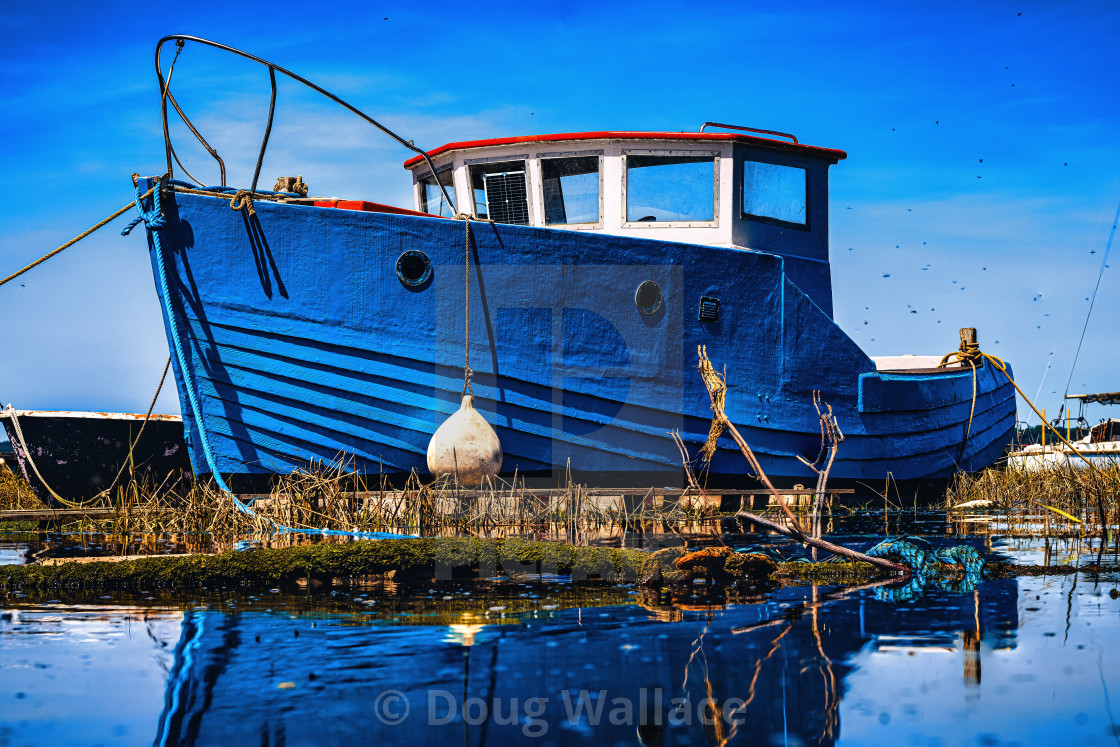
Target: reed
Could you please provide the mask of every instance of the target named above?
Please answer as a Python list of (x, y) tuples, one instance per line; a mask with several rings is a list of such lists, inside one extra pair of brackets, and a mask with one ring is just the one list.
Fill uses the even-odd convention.
[[(952, 521), (961, 522), (963, 517), (957, 507), (967, 504), (966, 508), (983, 510), (984, 514), (1000, 518), (995, 530), (1001, 533), (1036, 533), (1049, 535), (1109, 533), (1120, 524), (1120, 467), (1112, 466), (1098, 470), (1063, 465), (1041, 470), (1024, 470), (993, 467), (972, 475), (958, 474), (949, 485), (946, 495), (946, 506)], [(983, 522), (973, 520), (968, 533), (983, 533)]]
[[(184, 478), (157, 484), (147, 478), (125, 475), (111, 490), (83, 506), (116, 509), (116, 517), (104, 524), (84, 523), (89, 529), (124, 537), (137, 534), (186, 537), (205, 536), (208, 543), (229, 544), (248, 535), (271, 537), (270, 546), (283, 546), (271, 522), (296, 529), (322, 529), (446, 536), (499, 537), (523, 532), (580, 545), (623, 529), (643, 527), (674, 531), (721, 517), (717, 504), (693, 497), (657, 497), (653, 490), (622, 490), (608, 495), (568, 479), (560, 488), (547, 491), (532, 489), (520, 475), (507, 480), (492, 480), (480, 489), (465, 490), (449, 478), (426, 483), (416, 472), (395, 487), (379, 476), (359, 476), (337, 465), (317, 465), (278, 478), (268, 495), (244, 496), (261, 519), (240, 513), (226, 495), (207, 479)], [(0, 491), (0, 510), (43, 507), (20, 479), (15, 487)]]
[(45, 508), (41, 501), (33, 494), (30, 487), (22, 477), (4, 466), (0, 466), (0, 508), (8, 510), (33, 510)]

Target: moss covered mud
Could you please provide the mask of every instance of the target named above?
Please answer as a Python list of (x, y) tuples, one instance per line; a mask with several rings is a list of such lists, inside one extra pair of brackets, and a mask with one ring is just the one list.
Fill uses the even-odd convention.
[[(309, 545), (227, 552), (212, 555), (144, 556), (112, 563), (88, 558), (51, 565), (0, 565), (0, 596), (41, 592), (50, 595), (102, 591), (199, 599), (220, 589), (249, 593), (257, 590), (315, 588), (368, 584), (499, 579), (527, 580), (547, 575), (571, 576), (573, 582), (639, 583), (646, 587), (736, 587), (747, 590), (816, 583), (851, 586), (890, 579), (893, 575), (865, 562), (774, 562), (761, 554), (732, 552), (725, 548), (705, 548), (689, 552), (682, 547), (666, 548), (654, 553), (631, 549), (574, 546), (556, 542), (540, 542), (523, 539), (419, 538)], [(988, 577), (1119, 572), (1115, 566), (1019, 566), (995, 561), (988, 566)], [(959, 569), (948, 565), (943, 571), (950, 576), (959, 575)]]
[(224, 588), (252, 589), (331, 584), (392, 574), (394, 580), (444, 580), (537, 574), (570, 574), (574, 580), (636, 581), (647, 554), (637, 550), (571, 546), (560, 543), (531, 541), (515, 538), (496, 540), (459, 538), (427, 539), (366, 541), (229, 552), (181, 557), (146, 557), (120, 562), (88, 562), (53, 565), (0, 566), (0, 590), (90, 589), (191, 591)]

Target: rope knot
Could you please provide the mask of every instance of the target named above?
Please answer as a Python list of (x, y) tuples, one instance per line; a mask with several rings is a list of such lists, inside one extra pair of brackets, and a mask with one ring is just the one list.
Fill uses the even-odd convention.
[(464, 369), (464, 382), (463, 393), (465, 396), (468, 392), (473, 395), (473, 386), (472, 382), (474, 371), (470, 368), (468, 363)]
[(982, 356), (979, 343), (962, 339), (957, 357), (962, 361), (974, 361), (979, 360)]
[(130, 222), (121, 232), (121, 236), (126, 236), (138, 225), (143, 222), (148, 231), (163, 229), (166, 225), (166, 220), (162, 214), (161, 205), (161, 189), (166, 175), (160, 179), (160, 184), (152, 191), (153, 199), (153, 209), (149, 211), (144, 210), (142, 202), (143, 198), (139, 185), (139, 181), (134, 173), (135, 206), (139, 215)]
[(233, 196), (230, 202), (231, 210), (240, 211), (244, 210), (249, 218), (256, 214), (252, 199), (252, 193), (248, 190), (238, 190)]

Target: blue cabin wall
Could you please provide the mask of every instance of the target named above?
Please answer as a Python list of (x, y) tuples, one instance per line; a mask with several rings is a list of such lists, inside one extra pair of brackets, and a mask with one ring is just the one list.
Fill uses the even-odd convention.
[[(828, 205), (828, 168), (833, 161), (797, 154), (737, 144), (734, 149), (734, 173), (732, 194), (734, 215), (732, 241), (736, 245), (781, 256), (786, 260), (785, 271), (789, 278), (818, 305), (829, 319), (833, 316), (832, 282), (829, 262)], [(743, 160), (748, 160), (806, 169), (807, 184), (806, 191), (808, 225), (804, 227), (742, 215), (743, 195)]]
[(820, 391), (823, 400), (847, 406), (855, 404), (854, 378), (861, 373), (875, 370), (875, 364), (841, 328), (834, 324), (828, 314), (794, 283), (787, 272), (784, 278), (784, 323), (786, 344), (784, 350), (783, 390), (786, 395), (795, 398), (810, 397), (814, 390)]

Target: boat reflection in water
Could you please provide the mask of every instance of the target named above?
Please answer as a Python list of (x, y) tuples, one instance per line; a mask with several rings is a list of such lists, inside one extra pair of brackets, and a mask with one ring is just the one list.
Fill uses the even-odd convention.
[[(211, 609), (192, 611), (185, 618), (167, 688), (157, 744), (502, 744), (521, 742), (548, 744), (833, 744), (841, 738), (844, 699), (861, 657), (900, 653), (921, 656), (942, 651), (954, 659), (967, 689), (981, 684), (981, 652), (1014, 649), (1019, 622), (1016, 581), (986, 581), (973, 593), (955, 594), (933, 589), (916, 602), (893, 604), (877, 600), (872, 588), (796, 587), (710, 605), (655, 595), (640, 596), (641, 604), (535, 611), (508, 617), (498, 607), (445, 624), (427, 624), (423, 616), (363, 626), (345, 618), (302, 618), (266, 613), (231, 614)], [(534, 586), (516, 588), (528, 595), (548, 593)], [(459, 587), (445, 596), (465, 594), (471, 587)], [(366, 602), (374, 611), (385, 600)], [(890, 702), (891, 692), (875, 696)], [(859, 692), (855, 706), (868, 698)]]

